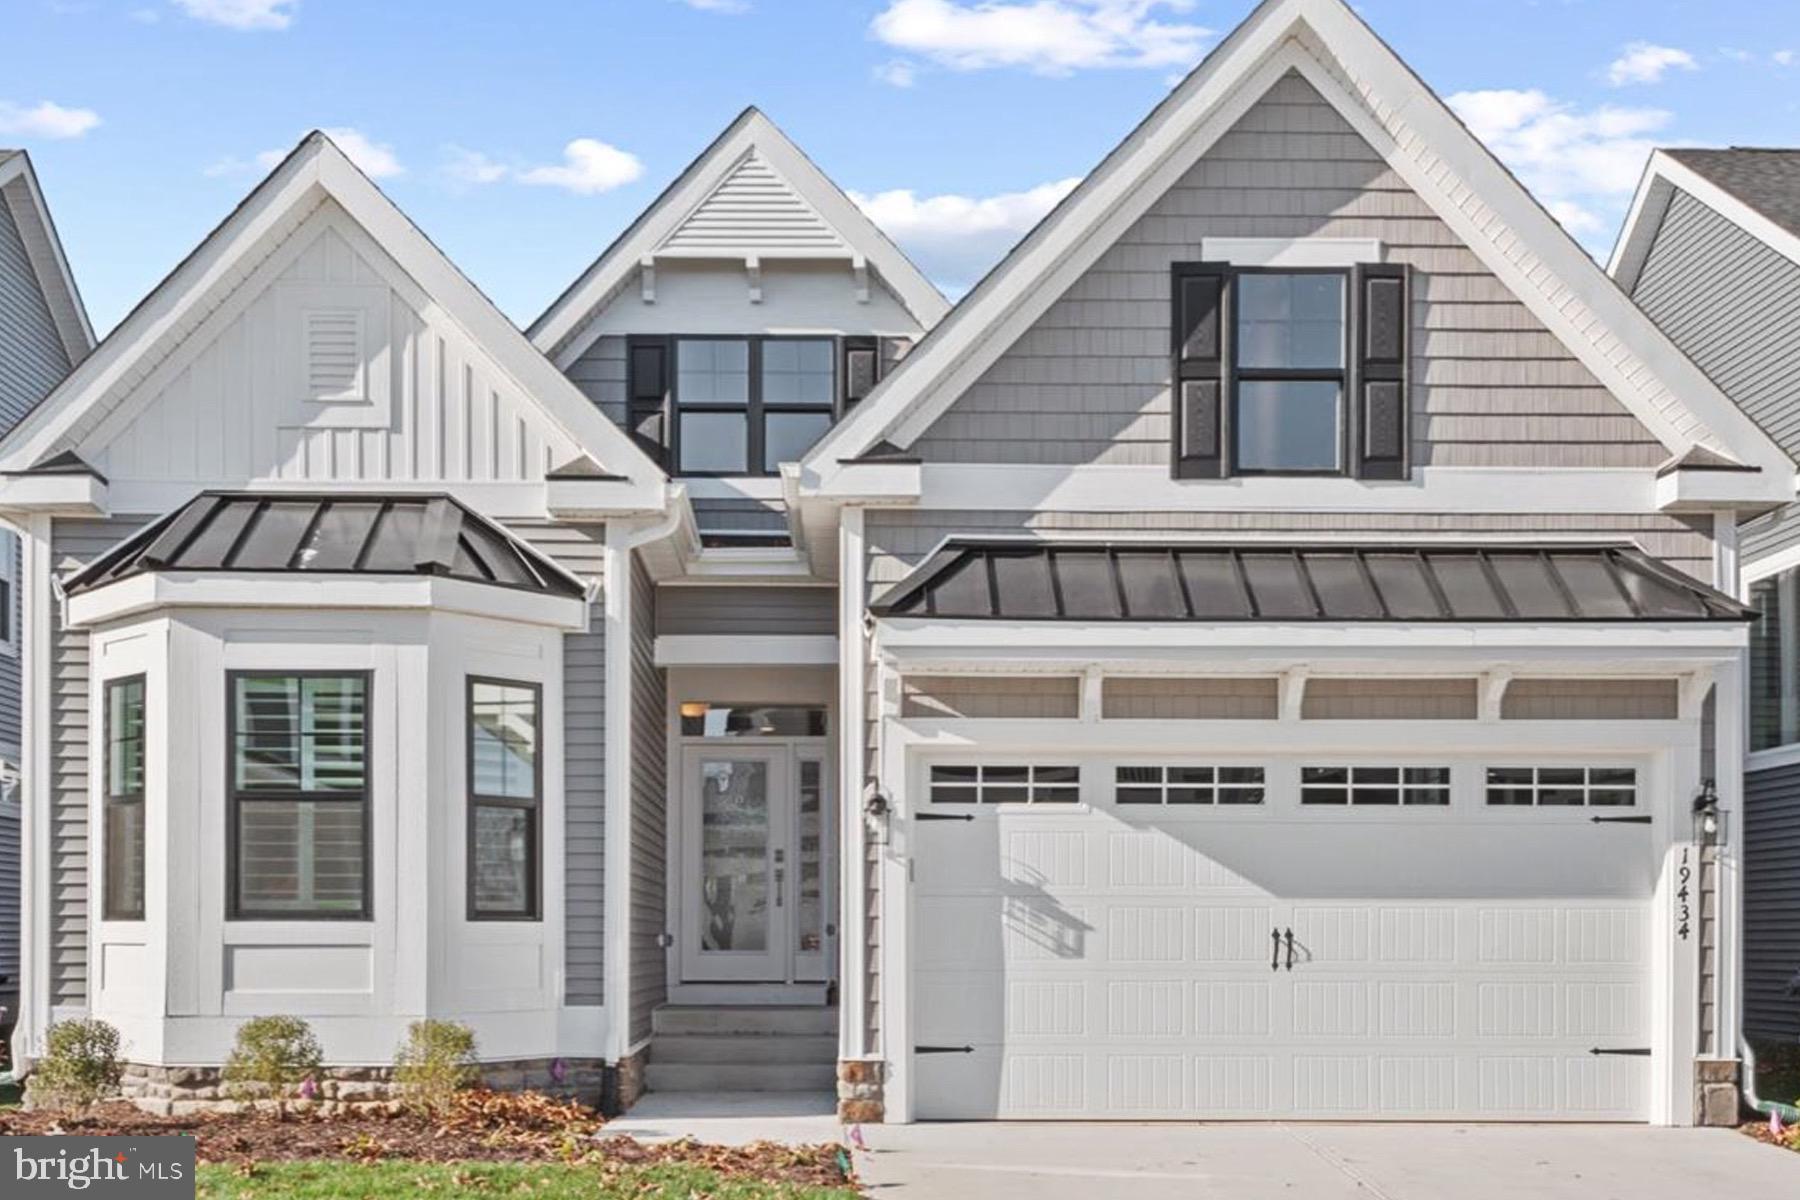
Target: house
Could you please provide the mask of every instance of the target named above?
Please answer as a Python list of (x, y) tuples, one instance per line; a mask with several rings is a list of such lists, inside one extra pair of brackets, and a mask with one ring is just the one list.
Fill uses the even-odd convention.
[[(1667, 335), (1791, 455), (1800, 450), (1800, 157), (1800, 149), (1661, 149), (1652, 156), (1610, 265), (1612, 275)], [(1750, 641), (1748, 747), (1743, 816), (1743, 1032), (1757, 1043), (1778, 1044), (1800, 1040), (1800, 899), (1794, 889), (1800, 808), (1800, 653), (1794, 617), (1800, 602), (1800, 506), (1792, 503), (1746, 522), (1737, 534), (1743, 597), (1758, 611)]]
[(1281, 1117), (1707, 1121), (1735, 1120), (1739, 914), (1735, 873), (1751, 610), (1735, 598), (1738, 523), (1793, 500), (1793, 460), (1628, 300), (1341, 0), (1267, 0), (953, 309), (772, 124), (745, 113), (522, 335), (323, 136), (308, 137), (0, 447), (0, 508), (25, 530), (26, 837), (48, 870), (27, 892), (29, 987), (16, 1050), (29, 1058), (51, 1020), (91, 1012), (122, 1028), (136, 1096), (157, 1107), (196, 1102), (244, 1016), (292, 1011), (314, 1024), (335, 1070), (382, 1064), (419, 1015), (468, 1021), (496, 1081), (600, 1086), (620, 1106), (645, 1089), (837, 1086), (845, 1119)]
[[(0, 428), (8, 427), (38, 403), (93, 346), (93, 335), (28, 155), (24, 151), (0, 149)], [(19, 541), (11, 532), (0, 531), (0, 1010), (0, 1029), (9, 1028), (19, 1002), (20, 803), (18, 794), (20, 754)]]

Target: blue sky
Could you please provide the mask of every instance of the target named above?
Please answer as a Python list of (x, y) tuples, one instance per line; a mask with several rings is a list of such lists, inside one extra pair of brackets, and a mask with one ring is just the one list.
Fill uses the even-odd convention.
[[(745, 104), (758, 104), (953, 293), (968, 285), (1253, 6), (1241, 0), (6, 0), (7, 71), (0, 75), (0, 144), (30, 149), (97, 328), (108, 329), (187, 252), (308, 128), (330, 128), (396, 200), (518, 323), (527, 324)], [(1646, 152), (1652, 144), (1800, 145), (1800, 29), (1794, 0), (1362, 0), (1357, 9), (1594, 250), (1609, 248)]]

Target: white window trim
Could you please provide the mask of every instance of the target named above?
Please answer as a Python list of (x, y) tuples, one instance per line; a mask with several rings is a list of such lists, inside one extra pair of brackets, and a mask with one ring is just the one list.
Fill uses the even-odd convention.
[(1205, 237), (1202, 241), (1202, 260), (1209, 262), (1221, 262), (1244, 267), (1300, 268), (1323, 268), (1344, 269), (1362, 264), (1383, 262), (1384, 245), (1378, 238), (1297, 238)]
[(17, 535), (7, 532), (0, 534), (0, 579), (6, 583), (8, 611), (4, 614), (6, 636), (0, 638), (0, 656), (18, 658), (20, 654), (20, 627), (23, 615), (20, 593), (20, 565), (21, 549)]

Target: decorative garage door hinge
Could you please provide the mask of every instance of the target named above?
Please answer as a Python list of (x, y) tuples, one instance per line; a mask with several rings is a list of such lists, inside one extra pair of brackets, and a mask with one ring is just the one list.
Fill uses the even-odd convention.
[(1630, 816), (1594, 816), (1590, 818), (1591, 823), (1600, 824), (1604, 823), (1619, 824), (1636, 824), (1647, 825), (1652, 823), (1652, 817), (1648, 815), (1634, 815)]
[(1590, 1049), (1589, 1054), (1595, 1056), (1637, 1056), (1648, 1057), (1653, 1053), (1650, 1047), (1617, 1048), (1606, 1048), (1596, 1047)]
[(974, 1048), (970, 1045), (958, 1046), (927, 1045), (915, 1045), (914, 1053), (918, 1055), (941, 1054), (966, 1054), (973, 1053)]
[(973, 814), (964, 813), (956, 814), (922, 812), (917, 814), (914, 819), (920, 821), (973, 821)]

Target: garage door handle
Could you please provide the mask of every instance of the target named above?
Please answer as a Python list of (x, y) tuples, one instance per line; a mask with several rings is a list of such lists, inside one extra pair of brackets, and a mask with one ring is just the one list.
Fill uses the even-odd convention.
[(1648, 815), (1635, 815), (1633, 816), (1618, 816), (1612, 817), (1596, 816), (1590, 817), (1591, 823), (1636, 824), (1648, 825), (1652, 823), (1652, 817)]
[(973, 814), (964, 813), (959, 814), (933, 813), (926, 812), (914, 814), (915, 821), (974, 821)]
[(1646, 1057), (1651, 1056), (1652, 1052), (1651, 1048), (1645, 1047), (1623, 1048), (1607, 1048), (1595, 1047), (1590, 1049), (1589, 1054), (1595, 1056), (1637, 1056)]
[(958, 1046), (925, 1045), (916, 1045), (913, 1052), (917, 1055), (946, 1054), (966, 1054), (973, 1053), (974, 1048), (970, 1045)]
[(1272, 928), (1271, 932), (1272, 944), (1271, 971), (1280, 970), (1280, 961), (1281, 937), (1279, 929)]
[(1285, 931), (1286, 955), (1286, 969), (1290, 971), (1293, 969), (1295, 960), (1294, 941), (1294, 932), (1290, 928)]

